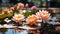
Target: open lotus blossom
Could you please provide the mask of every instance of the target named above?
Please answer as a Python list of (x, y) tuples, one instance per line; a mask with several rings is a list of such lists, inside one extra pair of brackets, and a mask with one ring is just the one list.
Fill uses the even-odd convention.
[(24, 6), (27, 8), (30, 6), (27, 4)]
[(1, 11), (4, 11), (2, 12), (6, 14), (7, 12), (8, 14), (9, 9), (7, 8)]
[(46, 11), (42, 10), (42, 12), (40, 9), (40, 11), (36, 13), (37, 17), (43, 20), (48, 20), (50, 16), (50, 15), (51, 14)]
[(18, 14), (17, 14), (13, 16), (13, 19), (14, 21), (19, 23), (20, 22), (24, 19), (24, 15)]
[(17, 5), (17, 9), (23, 10), (22, 9), (24, 8), (24, 4), (22, 3), (18, 3)]
[(9, 8), (12, 10), (15, 10), (15, 8), (13, 7)]
[(37, 10), (37, 7), (36, 6), (32, 6), (31, 9), (32, 10)]
[(37, 23), (37, 20), (36, 15), (32, 15), (27, 18), (26, 19), (27, 24), (28, 24), (32, 25)]

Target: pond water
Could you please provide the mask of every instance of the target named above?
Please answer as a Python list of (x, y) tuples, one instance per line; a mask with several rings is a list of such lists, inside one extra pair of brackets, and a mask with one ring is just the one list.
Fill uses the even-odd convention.
[(38, 34), (40, 32), (39, 29), (33, 28), (29, 28), (28, 26), (28, 28), (25, 26), (24, 26), (20, 27), (22, 26), (18, 27), (10, 28), (6, 28), (7, 26), (6, 27), (0, 28), (0, 34)]
[(0, 29), (0, 34), (28, 34), (27, 30), (23, 30), (22, 32), (15, 31), (12, 29)]

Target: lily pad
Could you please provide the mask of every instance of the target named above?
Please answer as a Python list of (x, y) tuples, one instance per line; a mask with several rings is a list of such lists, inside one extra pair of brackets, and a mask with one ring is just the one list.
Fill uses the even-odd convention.
[(3, 19), (7, 17), (7, 14), (2, 14), (1, 16), (0, 14), (0, 19)]

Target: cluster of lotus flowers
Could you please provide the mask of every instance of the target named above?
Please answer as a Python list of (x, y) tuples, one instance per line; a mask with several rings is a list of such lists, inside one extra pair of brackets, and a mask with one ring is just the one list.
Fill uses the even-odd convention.
[[(47, 11), (42, 10), (40, 13), (40, 11), (35, 14), (37, 15), (34, 15), (34, 14), (27, 17), (26, 19), (26, 23), (29, 24), (34, 25), (32, 24), (37, 24), (37, 20), (40, 19), (45, 20), (45, 21), (49, 19), (50, 15)], [(21, 15), (16, 16), (18, 15), (13, 16), (13, 19), (17, 22), (21, 22), (25, 17), (24, 16), (20, 14)]]
[[(35, 14), (36, 15), (31, 15), (26, 18), (26, 23), (31, 24), (36, 24), (37, 23), (37, 19), (48, 20), (49, 16), (50, 18), (50, 13), (46, 12), (48, 11), (41, 10), (43, 11), (39, 10), (40, 11)], [(21, 14), (18, 14), (13, 16), (13, 20), (16, 22), (21, 22), (25, 17), (25, 16)], [(10, 8), (10, 10), (14, 10), (16, 9), (21, 10), (25, 9), (24, 8), (24, 4), (23, 3), (19, 3), (15, 6)], [(32, 10), (37, 10), (37, 7), (36, 6), (32, 6), (31, 9)], [(9, 11), (9, 9), (4, 9), (3, 12), (6, 13)], [(25, 6), (25, 8), (28, 8), (29, 7), (27, 3)]]
[[(29, 8), (29, 4), (26, 4), (25, 7), (23, 3), (18, 3), (12, 7), (3, 9), (2, 12), (7, 13), (10, 11), (8, 10), (13, 10), (11, 11), (16, 10), (23, 10), (25, 8), (29, 9), (27, 8)], [(36, 6), (32, 6), (31, 9), (32, 10), (37, 10), (37, 7)]]

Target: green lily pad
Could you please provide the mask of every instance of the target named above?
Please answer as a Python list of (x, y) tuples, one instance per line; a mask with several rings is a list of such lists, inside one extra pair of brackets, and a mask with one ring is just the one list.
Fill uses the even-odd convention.
[(9, 18), (13, 16), (13, 13), (8, 13), (10, 14), (7, 14), (8, 19)]
[(36, 12), (28, 12), (24, 13), (24, 16), (28, 16), (34, 14)]
[(0, 19), (3, 19), (7, 17), (7, 14), (2, 14), (1, 16), (0, 14)]

